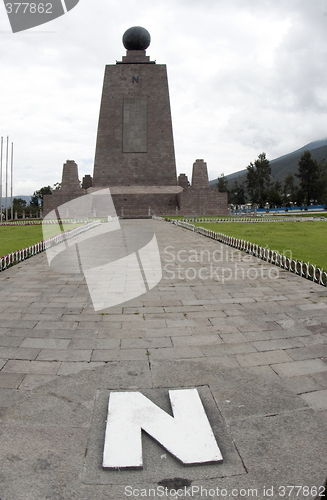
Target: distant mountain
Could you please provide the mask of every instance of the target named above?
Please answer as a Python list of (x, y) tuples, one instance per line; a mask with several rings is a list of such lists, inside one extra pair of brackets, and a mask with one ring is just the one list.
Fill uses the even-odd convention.
[[(13, 196), (13, 198), (20, 198), (24, 200), (25, 200), (27, 205), (29, 204), (31, 199), (31, 194), (30, 196), (22, 195), (16, 195), (18, 196)], [(5, 208), (6, 204), (6, 198), (3, 194), (2, 199), (2, 207)], [(7, 199), (7, 205), (8, 207), (11, 206), (11, 199), (9, 196)]]
[[(282, 156), (274, 160), (270, 160), (271, 170), (271, 179), (273, 182), (277, 181), (283, 181), (287, 174), (290, 172), (294, 175), (298, 172), (298, 162), (304, 151), (308, 149), (311, 153), (313, 158), (319, 161), (327, 159), (327, 139), (314, 141), (291, 153)], [(232, 174), (226, 175), (226, 177), (229, 182), (229, 188), (233, 183), (235, 179), (239, 184), (246, 180), (247, 169), (244, 169)], [(210, 186), (215, 187), (217, 183), (218, 179), (210, 181)], [(299, 182), (295, 176), (295, 184)]]

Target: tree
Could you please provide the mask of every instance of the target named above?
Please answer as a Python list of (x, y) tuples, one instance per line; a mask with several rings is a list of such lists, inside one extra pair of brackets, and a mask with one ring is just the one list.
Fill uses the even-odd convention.
[(296, 198), (296, 193), (297, 189), (294, 184), (294, 176), (290, 171), (284, 179), (283, 191), (283, 195), (284, 201), (285, 206), (290, 206), (290, 202), (295, 202)]
[(276, 182), (272, 184), (268, 192), (268, 198), (267, 200), (270, 206), (279, 207), (283, 206), (282, 188), (282, 184), (280, 181), (276, 181)]
[(269, 160), (266, 157), (266, 153), (262, 152), (258, 157), (253, 164), (251, 161), (247, 168), (247, 175), (246, 179), (247, 187), (252, 203), (257, 203), (263, 207), (267, 200), (269, 186), (270, 184), (271, 169)]
[(246, 181), (248, 193), (253, 204), (254, 203), (258, 203), (258, 183), (256, 174), (256, 170), (254, 165), (252, 162), (247, 166), (247, 170)]
[(45, 186), (47, 187), (43, 187), (39, 190), (34, 192), (32, 198), (31, 196), (30, 206), (33, 207), (38, 207), (43, 208), (43, 196), (52, 193), (52, 188), (49, 186)]
[(321, 169), (320, 188), (319, 203), (327, 204), (327, 161), (323, 160), (322, 160), (320, 164)]
[(13, 201), (13, 216), (16, 212), (18, 217), (22, 217), (23, 213), (27, 204), (27, 203), (24, 199), (20, 198), (14, 198)]
[(228, 187), (228, 181), (226, 177), (225, 178), (224, 174), (223, 172), (219, 178), (218, 177), (217, 187), (219, 192), (229, 192)]
[(302, 155), (298, 163), (298, 173), (294, 174), (300, 179), (300, 190), (302, 191), (304, 200), (308, 206), (312, 201), (316, 201), (322, 193), (320, 192), (322, 191), (320, 182), (319, 182), (322, 176), (322, 166), (317, 160), (313, 159), (310, 151), (306, 150)]
[[(27, 204), (27, 203), (24, 199), (20, 198), (13, 198), (12, 202), (13, 210), (13, 217), (16, 211), (19, 218), (20, 217), (21, 217), (25, 208)], [(10, 220), (11, 216), (11, 206), (9, 206), (8, 209), (8, 217)], [(2, 211), (2, 218), (5, 219), (6, 213), (4, 208)], [(1, 218), (1, 212), (0, 214), (0, 220)]]
[(27, 202), (25, 202), (27, 201), (21, 198), (14, 198), (13, 201), (13, 207), (17, 209), (17, 208), (22, 207), (26, 207)]
[(245, 190), (243, 182), (239, 185), (236, 179), (234, 182), (229, 192), (228, 203), (231, 204), (236, 205), (240, 205), (245, 204)]

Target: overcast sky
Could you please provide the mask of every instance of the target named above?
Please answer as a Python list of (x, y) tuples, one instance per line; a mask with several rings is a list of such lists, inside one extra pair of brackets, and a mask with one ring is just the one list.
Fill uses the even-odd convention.
[(327, 138), (327, 0), (128, 0), (80, 0), (79, 4), (67, 14), (49, 23), (24, 32), (13, 34), (2, 1), (0, 7), (0, 134), (14, 143), (14, 195), (29, 195), (44, 185), (52, 185), (61, 180), (62, 166), (67, 159), (74, 159), (79, 167), (80, 180), (86, 173), (92, 176), (98, 118), (105, 64), (114, 64), (126, 53), (121, 40), (125, 30), (138, 24), (149, 30), (152, 40), (146, 54), (161, 64), (167, 64), (177, 167), (177, 172), (191, 176), (193, 162), (200, 157), (207, 162), (210, 179), (243, 169), (264, 150), (270, 160), (299, 148), (312, 141)]

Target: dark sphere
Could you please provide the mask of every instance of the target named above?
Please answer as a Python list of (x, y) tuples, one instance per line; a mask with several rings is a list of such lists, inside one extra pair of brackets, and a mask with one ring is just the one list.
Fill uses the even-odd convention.
[(124, 47), (128, 50), (145, 50), (150, 46), (151, 38), (149, 32), (144, 28), (137, 26), (129, 28), (124, 34), (123, 37), (123, 43)]

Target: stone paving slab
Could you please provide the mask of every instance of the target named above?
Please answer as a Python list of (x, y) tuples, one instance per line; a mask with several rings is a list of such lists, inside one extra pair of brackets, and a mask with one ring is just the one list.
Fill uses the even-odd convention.
[(302, 398), (314, 409), (317, 411), (323, 410), (327, 410), (327, 389), (323, 389), (325, 390), (317, 390), (313, 392), (305, 394), (302, 394)]
[(287, 355), (287, 353), (282, 350), (267, 351), (258, 353), (259, 352), (253, 353), (236, 355), (236, 358), (241, 367), (253, 366), (270, 365), (277, 363), (285, 363), (291, 361), (291, 357)]
[(58, 377), (55, 375), (41, 375), (29, 374), (24, 377), (24, 379), (22, 382), (19, 386), (19, 390), (22, 391), (31, 391), (51, 381), (56, 379)]
[(297, 376), (285, 378), (283, 382), (285, 387), (290, 390), (291, 390), (297, 394), (301, 394), (315, 392), (321, 390), (321, 386), (314, 378), (314, 374), (311, 375)]
[[(305, 484), (311, 488), (319, 485), (323, 471), (327, 464), (324, 449), (327, 435), (321, 434), (323, 424), (302, 399), (282, 389), (277, 382), (266, 381), (239, 368), (233, 369), (213, 367), (200, 362), (157, 361), (150, 367), (147, 361), (143, 362), (113, 363), (49, 382), (31, 392), (21, 391), (22, 397), (8, 405), (2, 417), (0, 428), (6, 438), (1, 449), (2, 459), (2, 471), (7, 475), (1, 489), (5, 498), (15, 491), (15, 498), (37, 499), (46, 498), (85, 498), (85, 491), (93, 492), (93, 498), (112, 498), (123, 499), (126, 486), (155, 488), (162, 484), (174, 485), (175, 478), (181, 478), (182, 484), (205, 487), (234, 488), (242, 487), (261, 488), (265, 485), (280, 487), (275, 478), (281, 478), (289, 484)], [(122, 389), (139, 390), (169, 412), (167, 404), (167, 390), (163, 386), (166, 381), (169, 387), (187, 387), (191, 375), (194, 387), (200, 383), (199, 390), (209, 418), (213, 426), (225, 460), (224, 465), (190, 466), (186, 468), (171, 457), (145, 436), (143, 442), (145, 468), (141, 471), (113, 471), (100, 469), (108, 396), (110, 391)], [(218, 411), (203, 397), (202, 388), (213, 395)], [(159, 383), (159, 400), (148, 390), (157, 388)], [(105, 497), (101, 488), (104, 483), (107, 487)], [(308, 467), (308, 463), (315, 463), (315, 467)], [(92, 490), (85, 488), (91, 484)]]
[[(0, 372), (0, 388), (9, 389), (16, 389), (20, 385), (24, 378), (23, 374), (16, 373), (12, 374), (4, 372)], [(1, 403), (4, 404), (6, 403)]]
[(327, 364), (318, 358), (313, 360), (305, 360), (301, 361), (287, 362), (279, 364), (273, 364), (271, 365), (274, 370), (281, 378), (286, 377), (292, 377), (302, 375), (313, 374), (321, 372), (326, 372), (326, 368)]
[(1, 373), (15, 373), (36, 374), (40, 374), (44, 375), (48, 374), (56, 374), (60, 367), (60, 362), (55, 361), (49, 362), (45, 362), (47, 361), (41, 363), (37, 361), (29, 361), (13, 360), (9, 360), (6, 364)]
[[(123, 500), (127, 497), (124, 487), (132, 482), (136, 487), (176, 487), (228, 488), (257, 488), (259, 499), (277, 498), (281, 485), (320, 486), (326, 477), (327, 413), (327, 292), (325, 288), (202, 236), (166, 223), (154, 221), (122, 221), (123, 225), (155, 228), (163, 266), (163, 278), (157, 286), (143, 295), (118, 306), (94, 312), (83, 275), (59, 275), (48, 268), (45, 254), (40, 254), (0, 274), (0, 500), (91, 500)], [(209, 412), (210, 419), (219, 421), (217, 439), (219, 443), (219, 427), (228, 431), (224, 436), (226, 446), (234, 446), (239, 457), (226, 474), (229, 461), (227, 453), (224, 466), (185, 467), (171, 458), (161, 459), (166, 454), (149, 438), (144, 439), (145, 459), (157, 473), (147, 476), (137, 471), (101, 471), (101, 463), (106, 407), (110, 391), (119, 390), (144, 391), (159, 390), (161, 401), (170, 388), (205, 387), (212, 395), (217, 410)], [(190, 250), (199, 256), (206, 249), (206, 261), (179, 262), (178, 255), (188, 256)], [(304, 489), (299, 496), (292, 492), (287, 498), (315, 498), (304, 494)], [(263, 489), (271, 485), (274, 489), (273, 495), (267, 495)], [(210, 277), (210, 264), (221, 269)], [(188, 267), (193, 267), (194, 280), (187, 277)], [(203, 498), (199, 491), (193, 490), (192, 498)], [(174, 267), (165, 267), (174, 255)], [(216, 263), (212, 256), (222, 256), (222, 262)], [(171, 274), (179, 265), (181, 276)], [(204, 266), (208, 272), (198, 274)], [(274, 279), (267, 276), (271, 268)], [(249, 494), (237, 498), (252, 498)]]
[(326, 388), (327, 388), (327, 371), (323, 371), (325, 372), (312, 374), (312, 377), (318, 382), (321, 387)]

